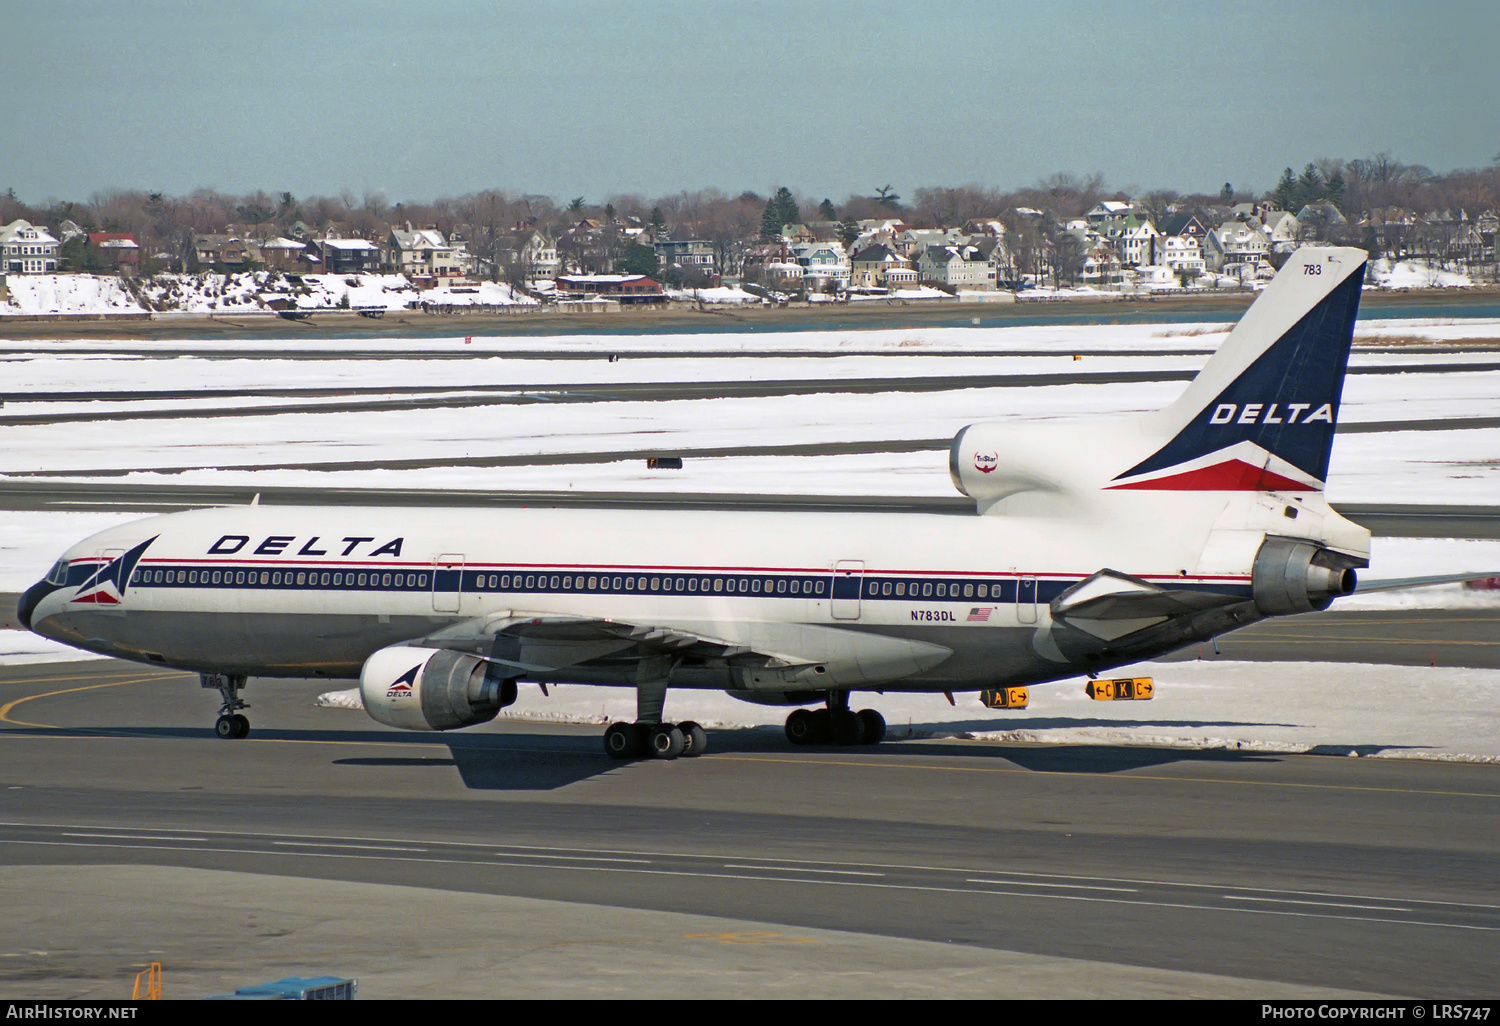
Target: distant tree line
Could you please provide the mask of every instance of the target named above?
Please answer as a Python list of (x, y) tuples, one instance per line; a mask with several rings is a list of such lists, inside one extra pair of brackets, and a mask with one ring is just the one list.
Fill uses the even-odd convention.
[[(379, 242), (391, 226), (433, 227), (466, 243), (480, 257), (497, 253), (518, 228), (536, 228), (557, 239), (585, 220), (607, 225), (635, 224), (646, 230), (646, 240), (619, 241), (617, 258), (638, 269), (651, 266), (650, 241), (665, 237), (706, 240), (713, 246), (719, 268), (732, 269), (750, 244), (777, 236), (785, 225), (809, 220), (841, 224), (840, 235), (852, 243), (862, 219), (898, 218), (911, 226), (948, 228), (989, 219), (1003, 221), (1029, 273), (1076, 258), (1057, 229), (1103, 200), (1129, 201), (1159, 224), (1173, 211), (1222, 210), (1231, 204), (1256, 201), (1293, 211), (1327, 201), (1352, 223), (1402, 210), (1422, 217), (1463, 211), (1471, 219), (1484, 211), (1500, 209), (1500, 155), (1487, 167), (1441, 173), (1382, 153), (1365, 159), (1313, 159), (1297, 174), (1290, 164), (1271, 191), (1257, 194), (1226, 184), (1212, 192), (1183, 193), (1170, 189), (1120, 189), (1108, 187), (1103, 174), (1053, 173), (1026, 187), (1006, 190), (978, 184), (925, 186), (913, 189), (906, 200), (888, 183), (837, 202), (802, 195), (782, 184), (764, 195), (749, 190), (732, 196), (712, 187), (649, 198), (636, 194), (612, 194), (596, 202), (580, 195), (560, 204), (552, 197), (493, 189), (433, 200), (392, 200), (381, 192), (298, 197), (289, 192), (230, 194), (202, 188), (182, 197), (141, 190), (103, 190), (87, 198), (26, 202), (12, 190), (0, 191), (0, 225), (21, 218), (58, 230), (66, 220), (88, 231), (132, 232), (142, 247), (142, 272), (150, 273), (159, 261), (181, 260), (193, 234), (235, 231), (260, 241), (289, 233), (299, 221), (320, 233), (329, 229)], [(1039, 211), (1041, 217), (1016, 217), (1018, 207)]]

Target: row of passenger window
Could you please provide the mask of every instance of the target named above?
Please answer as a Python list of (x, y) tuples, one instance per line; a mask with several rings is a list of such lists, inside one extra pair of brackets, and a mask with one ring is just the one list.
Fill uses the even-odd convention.
[(481, 591), (540, 591), (637, 592), (667, 594), (722, 594), (820, 596), (826, 594), (827, 580), (821, 578), (726, 576), (619, 576), (576, 574), (499, 574), (479, 573), (475, 587)]
[[(727, 575), (691, 576), (567, 574), (501, 574), (465, 571), (463, 585), (464, 591), (579, 592), (682, 594), (727, 594), (819, 597), (827, 594), (826, 578)], [(429, 586), (428, 572), (375, 572), (160, 569), (137, 568), (130, 582), (135, 585), (191, 585), (289, 588), (372, 588), (396, 590), (426, 590)], [(1015, 582), (971, 582), (871, 578), (863, 580), (862, 599), (973, 599), (1014, 602), (1016, 591)], [(454, 590), (451, 572), (440, 575), (437, 583), (440, 590)]]
[(398, 590), (420, 590), (429, 587), (428, 573), (401, 573), (276, 571), (149, 569), (137, 568), (131, 580), (131, 584), (144, 586), (159, 585), (241, 586), (293, 588), (302, 587), (371, 588)]
[(864, 597), (870, 599), (897, 598), (913, 599), (918, 598), (959, 599), (988, 599), (992, 601), (1014, 601), (1016, 594), (1016, 582), (992, 582), (881, 579), (865, 579)]

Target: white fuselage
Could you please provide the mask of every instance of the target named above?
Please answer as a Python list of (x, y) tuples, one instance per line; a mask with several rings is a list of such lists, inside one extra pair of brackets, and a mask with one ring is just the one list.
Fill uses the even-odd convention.
[[(96, 535), (69, 550), (70, 586), (42, 600), (33, 617), (35, 630), (95, 651), (190, 669), (283, 676), (355, 676), (371, 652), (465, 621), (505, 615), (565, 616), (690, 626), (716, 638), (740, 639), (760, 624), (824, 626), (934, 642), (954, 652), (939, 665), (890, 683), (893, 688), (948, 690), (1069, 676), (1080, 671), (1054, 647), (1038, 641), (1050, 628), (1049, 601), (1103, 566), (1165, 585), (1249, 597), (1249, 564), (1203, 567), (1200, 557), (1218, 499), (1204, 499), (1203, 529), (1141, 531), (1151, 519), (1148, 502), (1126, 495), (1114, 517), (1075, 522), (1000, 516), (868, 513), (533, 509), (435, 509), (244, 506), (203, 510), (145, 519)], [(66, 598), (87, 573), (151, 538), (114, 604), (83, 603)], [(687, 667), (674, 684), (720, 686), (711, 671), (699, 682)], [(598, 680), (598, 673), (574, 672), (573, 679)]]

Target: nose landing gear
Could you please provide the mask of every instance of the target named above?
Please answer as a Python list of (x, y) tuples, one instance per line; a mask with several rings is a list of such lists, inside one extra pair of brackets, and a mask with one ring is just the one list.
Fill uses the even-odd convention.
[(211, 688), (219, 691), (223, 700), (215, 726), (215, 735), (221, 739), (241, 739), (249, 735), (250, 729), (249, 719), (237, 710), (250, 708), (245, 701), (239, 697), (239, 692), (246, 684), (246, 676), (211, 673), (200, 673), (200, 685), (204, 688)]

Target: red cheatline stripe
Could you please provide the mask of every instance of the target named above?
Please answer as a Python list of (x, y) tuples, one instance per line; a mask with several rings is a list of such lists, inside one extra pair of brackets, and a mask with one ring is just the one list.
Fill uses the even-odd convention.
[(1313, 492), (1321, 490), (1319, 486), (1294, 480), (1236, 459), (1200, 469), (1144, 481), (1113, 485), (1110, 490), (1228, 491), (1288, 491)]
[(77, 597), (70, 600), (72, 602), (98, 604), (120, 604), (119, 600), (104, 592), (94, 592), (85, 596)]

